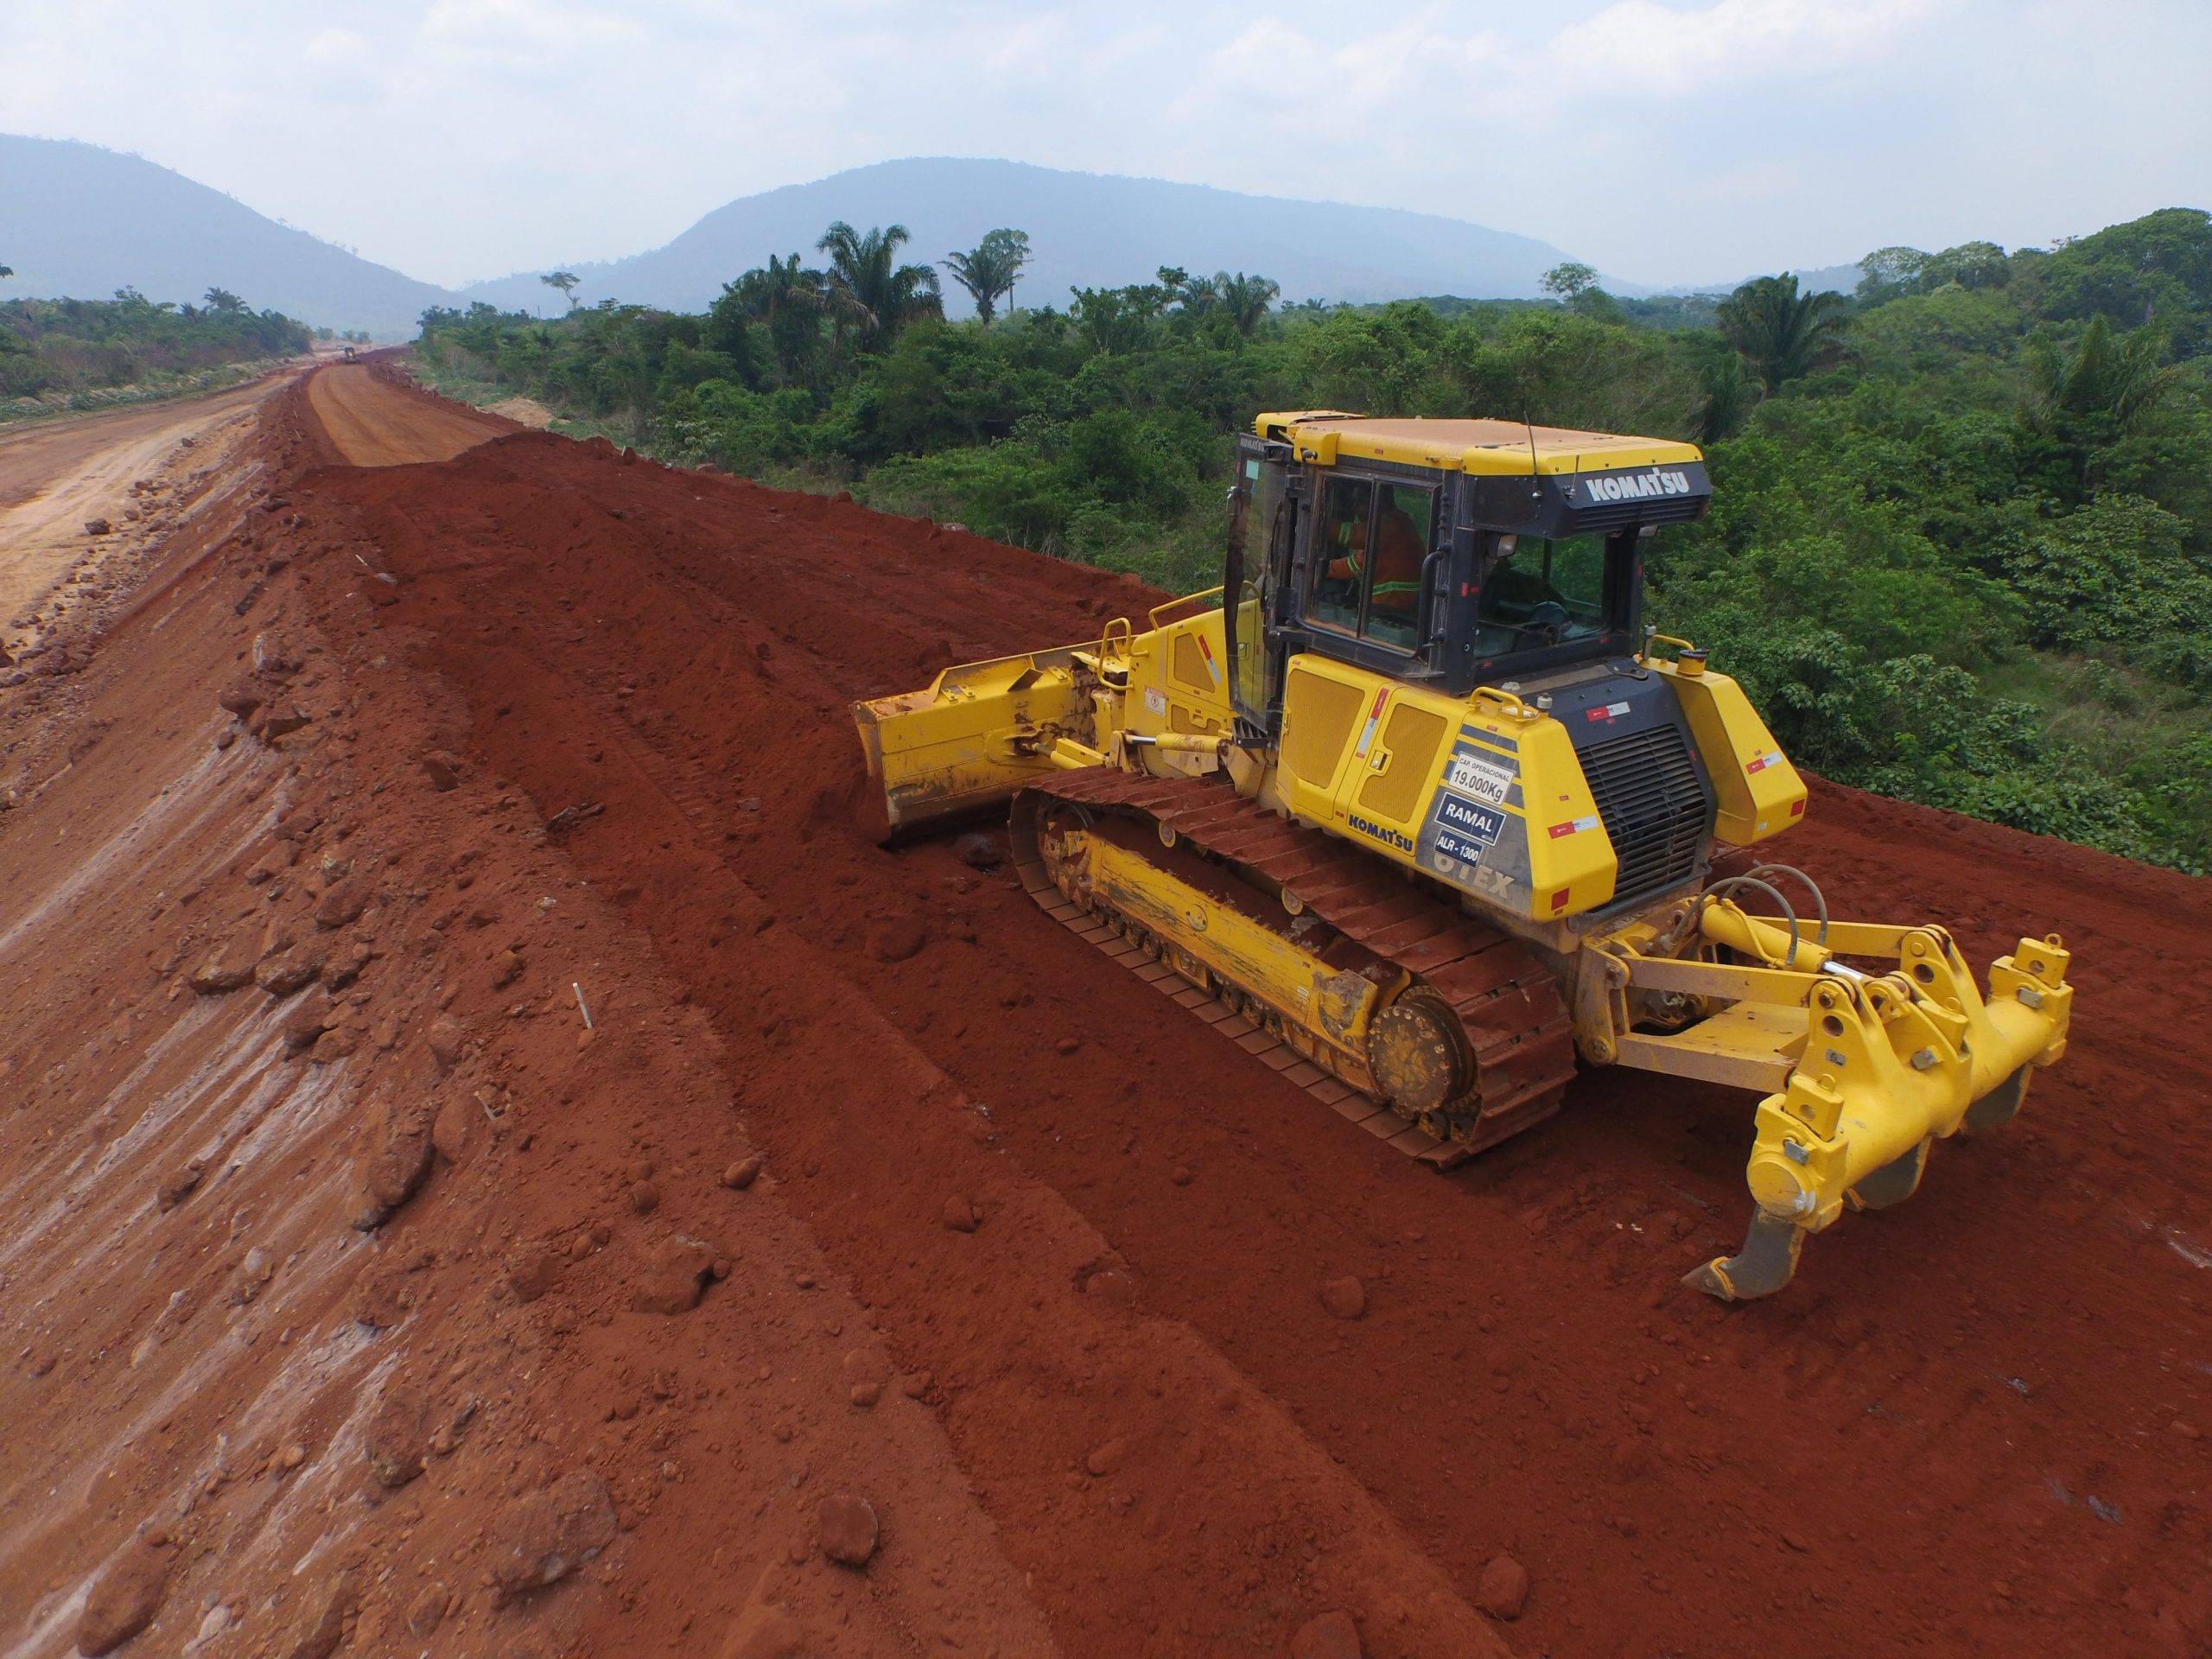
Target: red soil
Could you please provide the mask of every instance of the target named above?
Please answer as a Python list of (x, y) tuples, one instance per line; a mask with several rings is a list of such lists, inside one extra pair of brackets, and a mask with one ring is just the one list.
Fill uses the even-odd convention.
[[(1675, 1288), (1676, 1274), (1741, 1236), (1747, 1102), (1623, 1072), (1586, 1076), (1559, 1118), (1450, 1178), (1413, 1169), (1042, 918), (1004, 872), (979, 875), (934, 843), (886, 853), (849, 827), (858, 759), (846, 702), (923, 683), (943, 662), (1084, 636), (1151, 598), (1136, 585), (910, 522), (522, 434), (428, 465), (346, 467), (298, 390), (273, 407), (265, 454), (286, 505), (206, 550), (181, 545), (81, 671), (0, 709), (6, 772), (31, 798), (1, 821), (0, 1067), (24, 1099), (0, 1124), (0, 1193), (11, 1206), (0, 1413), (28, 1448), (1, 1493), (0, 1609), (26, 1608), (22, 1652), (60, 1651), (88, 1570), (158, 1514), (180, 1537), (153, 1643), (175, 1651), (215, 1594), (262, 1651), (350, 1565), (360, 1569), (359, 1651), (389, 1650), (429, 1583), (451, 1592), (438, 1652), (736, 1652), (783, 1616), (819, 1651), (1283, 1652), (1303, 1620), (1344, 1608), (1375, 1654), (2194, 1653), (2212, 1639), (2207, 1173), (2206, 886), (2043, 840), (1827, 787), (1788, 846), (1844, 914), (1944, 921), (1978, 961), (2053, 927), (2076, 953), (2075, 1047), (2005, 1132), (1940, 1147), (1915, 1201), (1816, 1238), (1785, 1296), (1731, 1310)], [(384, 874), (355, 932), (373, 947), (353, 1057), (275, 1059), (286, 1002), (254, 989), (197, 999), (179, 981), (226, 931), (313, 928), (326, 854)], [(499, 1506), (580, 1468), (606, 1479), (623, 1533), (573, 1581), (498, 1604)], [(498, 1112), (373, 1236), (346, 1228), (360, 1182), (341, 1152), (393, 1115), (488, 1097)], [(305, 729), (211, 754), (208, 703), (257, 632), (290, 644)], [(453, 1449), (380, 1503), (363, 1497), (361, 1433), (400, 1379), (442, 1423), (477, 1402)], [(445, 444), (457, 412), (356, 370), (346, 397), (362, 460)], [(816, 1498), (842, 1487), (875, 1503), (883, 1542), (862, 1573), (816, 1555)], [(185, 1077), (214, 1055), (266, 1084), (262, 1136), (215, 1128), (241, 1102)], [(691, 1262), (666, 1254), (680, 1232), (726, 1273), (689, 1313), (632, 1311)], [(1486, 1564), (1510, 1553), (1535, 1581), (1517, 1624), (1476, 1612)], [(152, 1188), (196, 1146), (224, 1144), (197, 1193), (162, 1214)], [(427, 1046), (447, 987), (466, 1050), (448, 1072)], [(397, 1283), (412, 1306), (379, 1336), (350, 1313)], [(1319, 1293), (1345, 1273), (1365, 1282), (1363, 1317), (1332, 1318)], [(230, 1300), (254, 1246), (282, 1262), (257, 1300)], [(752, 1147), (770, 1173), (741, 1193), (713, 1178)], [(847, 1402), (852, 1375), (904, 1376), (871, 1410)], [(577, 983), (600, 1031), (578, 1049)]]

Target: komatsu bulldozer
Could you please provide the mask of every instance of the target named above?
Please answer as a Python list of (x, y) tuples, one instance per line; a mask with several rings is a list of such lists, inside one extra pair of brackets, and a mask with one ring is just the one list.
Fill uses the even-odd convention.
[(1742, 690), (1696, 647), (1643, 626), (1643, 570), (1651, 537), (1704, 513), (1712, 493), (1700, 450), (1688, 443), (1486, 420), (1376, 419), (1313, 410), (1262, 415), (1238, 444), (1222, 587), (1105, 626), (1098, 639), (944, 669), (928, 689), (855, 706), (884, 835), (1008, 804), (1014, 869), (1044, 909), (1359, 1126), (1421, 1160), (1446, 1168), (1556, 1112), (1578, 1058), (1742, 1089), (1757, 1096), (1747, 1178), (1755, 1206), (1742, 1249), (1691, 1270), (1684, 1282), (1727, 1300), (1764, 1295), (1789, 1282), (1804, 1239), (1853, 1210), (1891, 1206), (1915, 1192), (1934, 1141), (2005, 1122), (2020, 1109), (2031, 1071), (2063, 1055), (2072, 995), (2059, 938), (2026, 939), (1989, 968), (1984, 990), (1942, 927), (1838, 919), (1807, 874), (1745, 852), (1801, 822), (1808, 792)]

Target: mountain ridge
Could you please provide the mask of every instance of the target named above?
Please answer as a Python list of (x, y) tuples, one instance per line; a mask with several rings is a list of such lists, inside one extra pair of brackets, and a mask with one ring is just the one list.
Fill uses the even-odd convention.
[[(1205, 274), (1224, 268), (1264, 275), (1278, 283), (1287, 302), (1310, 297), (1363, 302), (1452, 290), (1472, 298), (1535, 298), (1542, 272), (1571, 256), (1544, 241), (1434, 213), (1255, 194), (1178, 181), (1081, 172), (988, 158), (912, 157), (885, 161), (735, 199), (706, 213), (665, 245), (619, 259), (574, 264), (579, 303), (604, 300), (699, 310), (741, 270), (792, 251), (809, 256), (828, 224), (904, 225), (914, 234), (904, 257), (934, 265), (999, 226), (1027, 231), (1033, 254), (1015, 299), (1043, 291), (1042, 303), (1064, 304), (1070, 289), (1148, 281), (1163, 264)], [(545, 308), (550, 297), (536, 270), (466, 284), (463, 297), (524, 310)], [(968, 313), (966, 295), (946, 279), (947, 312)], [(1620, 283), (1616, 291), (1643, 294), (1643, 287)]]
[(0, 134), (0, 224), (7, 241), (0, 254), (16, 271), (0, 289), (0, 297), (105, 298), (126, 285), (156, 301), (196, 303), (211, 286), (234, 291), (256, 309), (274, 309), (303, 322), (395, 338), (411, 335), (423, 309), (454, 300), (450, 290), (411, 277), (265, 216), (220, 191), (142, 157), (78, 141)]

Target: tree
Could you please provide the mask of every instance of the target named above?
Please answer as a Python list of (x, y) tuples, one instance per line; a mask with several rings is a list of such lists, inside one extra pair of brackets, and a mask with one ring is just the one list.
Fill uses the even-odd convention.
[(1539, 283), (1541, 290), (1563, 302), (1571, 302), (1586, 290), (1596, 287), (1599, 278), (1593, 268), (1581, 262), (1567, 261), (1556, 265), (1545, 273)]
[(3, 264), (0, 264), (0, 279), (12, 277), (15, 273), (12, 269)]
[(572, 272), (566, 270), (556, 270), (541, 275), (541, 282), (545, 285), (561, 291), (569, 307), (572, 309), (576, 302), (574, 296), (574, 290), (579, 284), (579, 278)]
[(912, 238), (904, 226), (875, 228), (862, 235), (842, 220), (830, 225), (817, 248), (830, 256), (825, 287), (834, 325), (841, 331), (849, 327), (855, 330), (863, 353), (881, 348), (908, 322), (943, 314), (937, 272), (928, 266), (897, 263), (897, 251)]
[(995, 315), (997, 301), (1002, 297), (1010, 298), (1017, 276), (1030, 257), (1027, 232), (1001, 227), (989, 232), (974, 250), (965, 253), (955, 251), (944, 262), (957, 281), (973, 298), (980, 321), (987, 327)]
[(2022, 427), (2064, 470), (2051, 479), (2062, 499), (2079, 500), (2097, 483), (2097, 455), (2132, 431), (2178, 385), (2177, 370), (2160, 365), (2162, 342), (2156, 329), (2147, 327), (2126, 335), (2114, 335), (2101, 315), (2092, 320), (2070, 354), (2047, 331), (2031, 337), (2024, 348), (2025, 390), (2018, 415)]
[(247, 310), (245, 303), (238, 295), (219, 287), (209, 287), (203, 296), (209, 311), (220, 314), (234, 314)]
[(1217, 273), (1211, 284), (1221, 308), (1235, 325), (1239, 334), (1248, 338), (1254, 334), (1280, 292), (1279, 284), (1261, 276)]
[[(766, 266), (746, 270), (734, 284), (725, 284), (724, 297), (747, 316), (766, 327), (784, 385), (798, 385), (806, 380), (819, 344), (820, 322), (826, 308), (824, 273), (803, 266), (796, 251), (783, 259), (772, 255)], [(715, 309), (720, 314), (723, 302), (718, 301)]]
[(1716, 308), (1721, 332), (1754, 372), (1764, 393), (1771, 394), (1789, 380), (1832, 365), (1842, 356), (1845, 302), (1840, 296), (1828, 292), (1802, 294), (1795, 274), (1755, 279), (1740, 286)]

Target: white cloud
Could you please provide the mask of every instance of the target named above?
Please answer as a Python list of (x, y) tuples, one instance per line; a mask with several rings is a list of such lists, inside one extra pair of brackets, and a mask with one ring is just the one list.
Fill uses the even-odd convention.
[(1941, 11), (1957, 9), (1936, 0), (1725, 0), (1706, 6), (1666, 5), (1656, 0), (1619, 0), (1592, 17), (1560, 30), (1546, 55), (1556, 73), (1580, 77), (1592, 89), (1681, 97), (1726, 89), (1753, 79), (1823, 75), (1874, 61)]
[(347, 29), (333, 28), (322, 30), (309, 40), (303, 49), (303, 55), (311, 62), (318, 64), (351, 64), (365, 57), (368, 53), (367, 39), (357, 31)]

